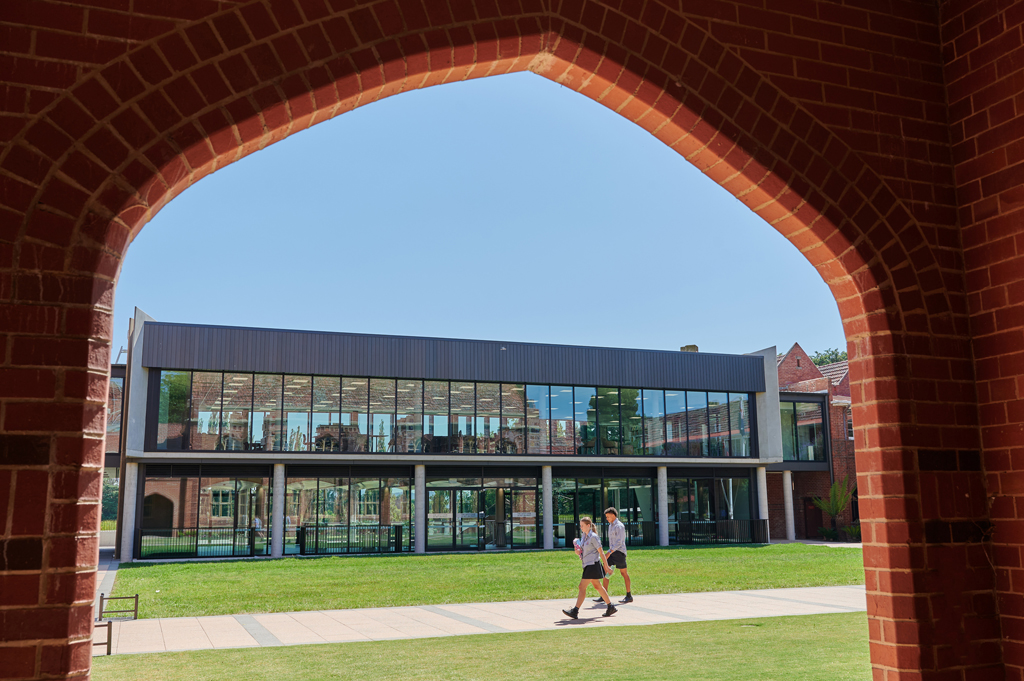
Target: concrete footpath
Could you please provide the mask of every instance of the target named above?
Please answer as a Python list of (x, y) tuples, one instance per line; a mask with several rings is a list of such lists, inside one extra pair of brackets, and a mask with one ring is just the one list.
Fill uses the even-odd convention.
[[(567, 619), (560, 610), (574, 605), (572, 595), (556, 600), (480, 603), (242, 615), (155, 619), (119, 622), (113, 624), (113, 654), (118, 654), (386, 640), (565, 629), (576, 627), (610, 627), (800, 615), (859, 612), (867, 610), (864, 586), (805, 588), (654, 595), (637, 595), (633, 603), (620, 606), (616, 615), (603, 619), (604, 606), (587, 599), (577, 620)], [(106, 640), (106, 628), (97, 632), (96, 640)], [(96, 645), (95, 654), (105, 654), (105, 648)], [(612, 596), (615, 604), (622, 595)]]

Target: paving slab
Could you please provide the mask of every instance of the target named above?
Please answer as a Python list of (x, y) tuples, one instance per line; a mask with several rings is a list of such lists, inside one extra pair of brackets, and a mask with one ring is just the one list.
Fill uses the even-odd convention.
[[(864, 586), (804, 588), (649, 595), (636, 595), (633, 603), (618, 606), (618, 611), (613, 617), (603, 618), (604, 606), (587, 599), (575, 621), (564, 616), (560, 610), (573, 606), (573, 599), (449, 604), (189, 618), (176, 618), (115, 622), (113, 633), (113, 652), (117, 654), (205, 649), (371, 641), (579, 628), (635, 626), (671, 623), (867, 611)], [(103, 654), (105, 649), (98, 645), (94, 654)], [(97, 631), (97, 638), (105, 637), (105, 631)]]

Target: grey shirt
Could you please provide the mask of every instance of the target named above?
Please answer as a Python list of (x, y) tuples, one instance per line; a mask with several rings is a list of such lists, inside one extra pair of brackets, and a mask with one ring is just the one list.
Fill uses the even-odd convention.
[(581, 559), (584, 567), (601, 562), (599, 550), (601, 547), (601, 541), (599, 536), (592, 531), (588, 535), (581, 537), (580, 540), (582, 551)]
[(618, 518), (609, 526), (609, 552), (620, 551), (624, 556), (627, 550), (626, 545), (626, 530), (623, 524)]

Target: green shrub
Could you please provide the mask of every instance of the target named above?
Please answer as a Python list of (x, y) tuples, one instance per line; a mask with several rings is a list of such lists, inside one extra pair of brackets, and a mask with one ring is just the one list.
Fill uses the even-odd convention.
[(861, 541), (861, 528), (859, 524), (854, 524), (843, 528), (843, 531), (851, 542), (857, 542)]
[(838, 541), (839, 531), (829, 528), (822, 527), (818, 529), (820, 534), (826, 541)]

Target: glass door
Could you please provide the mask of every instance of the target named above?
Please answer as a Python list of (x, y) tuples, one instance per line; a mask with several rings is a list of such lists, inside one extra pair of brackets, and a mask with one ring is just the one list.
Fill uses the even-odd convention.
[(507, 519), (508, 515), (507, 508), (507, 501), (510, 497), (508, 488), (485, 488), (481, 493), (484, 522), (484, 544), (487, 549), (498, 549), (508, 547)]
[(455, 517), (455, 525), (456, 531), (454, 549), (482, 549), (483, 517), (481, 506), (482, 491), (477, 489), (460, 489), (451, 491), (457, 502)]
[(250, 487), (246, 481), (236, 479), (237, 490), (235, 496), (236, 501), (233, 555), (238, 556), (254, 556), (253, 540), (255, 536), (252, 530), (256, 493), (256, 486)]
[(450, 550), (454, 547), (452, 489), (429, 489), (428, 493), (427, 506), (427, 550)]
[(514, 489), (506, 491), (506, 517), (510, 518), (511, 544), (513, 548), (538, 547), (538, 541), (536, 489)]

